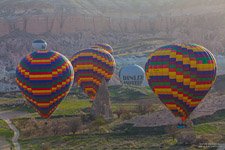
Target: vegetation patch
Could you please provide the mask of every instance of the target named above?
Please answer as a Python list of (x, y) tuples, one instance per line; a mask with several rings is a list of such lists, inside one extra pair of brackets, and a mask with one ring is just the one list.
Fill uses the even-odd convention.
[(225, 122), (225, 109), (223, 110), (219, 110), (212, 115), (203, 116), (192, 120), (194, 124), (198, 124), (207, 123), (211, 122), (220, 121), (224, 120)]
[(50, 149), (92, 149), (96, 150), (103, 149), (136, 149), (156, 149), (169, 147), (173, 146), (175, 142), (171, 141), (171, 138), (165, 135), (163, 136), (154, 136), (154, 137), (150, 135), (135, 135), (133, 136), (121, 134), (114, 134), (108, 133), (110, 134), (84, 134), (65, 136), (57, 136), (46, 138), (41, 138), (29, 140), (20, 140), (23, 149), (30, 149), (34, 150), (38, 149), (42, 149), (44, 145), (48, 145)]
[(116, 102), (127, 101), (133, 100), (148, 99), (156, 99), (156, 97), (149, 88), (143, 87), (128, 86), (122, 85), (124, 86), (118, 85), (120, 86), (111, 86), (109, 87), (110, 97), (112, 101), (118, 101)]
[(4, 120), (0, 120), (0, 136), (5, 138), (9, 141), (10, 141), (14, 134), (14, 132), (9, 128), (7, 124)]
[(201, 124), (194, 126), (194, 129), (196, 133), (201, 134), (216, 134), (219, 130), (218, 131), (219, 127), (215, 124), (212, 124), (206, 123), (205, 124)]

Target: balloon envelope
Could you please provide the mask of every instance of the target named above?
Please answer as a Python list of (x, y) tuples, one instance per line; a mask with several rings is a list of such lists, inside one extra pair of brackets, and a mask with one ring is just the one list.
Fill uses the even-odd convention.
[(103, 43), (98, 43), (96, 44), (90, 48), (98, 49), (102, 49), (108, 51), (111, 55), (113, 53), (113, 49), (109, 44)]
[(34, 40), (32, 43), (32, 47), (36, 50), (46, 50), (47, 46), (47, 45), (46, 41), (45, 41), (41, 39), (37, 39), (39, 40)]
[(16, 71), (16, 81), (25, 98), (29, 101), (32, 105), (43, 118), (48, 118), (54, 111), (58, 105), (62, 100), (68, 93), (72, 85), (74, 78), (74, 73), (73, 68), (70, 62), (66, 57), (61, 54), (57, 52), (44, 50), (40, 51), (36, 51), (24, 57), (18, 65)]
[(128, 65), (120, 69), (119, 74), (120, 79), (123, 84), (131, 85), (140, 86), (141, 86), (144, 80), (145, 72), (143, 68), (135, 64), (133, 65)]
[(115, 61), (112, 55), (106, 51), (104, 50), (86, 49), (78, 52), (72, 57), (71, 62), (74, 68), (74, 72), (75, 78), (74, 77), (75, 83), (76, 83), (81, 87), (84, 92), (85, 93), (86, 93), (93, 101), (95, 97), (98, 89), (103, 79), (105, 79), (107, 83), (111, 78), (113, 74), (115, 67)]
[(158, 49), (150, 55), (146, 64), (145, 69), (146, 73), (146, 77), (150, 86), (155, 93), (159, 98), (174, 115), (180, 117), (183, 121), (186, 120), (191, 113), (198, 105), (208, 92), (213, 84), (215, 80), (216, 76), (216, 62), (211, 52), (205, 48), (199, 45), (195, 44), (178, 44), (176, 45), (169, 45), (162, 47)]

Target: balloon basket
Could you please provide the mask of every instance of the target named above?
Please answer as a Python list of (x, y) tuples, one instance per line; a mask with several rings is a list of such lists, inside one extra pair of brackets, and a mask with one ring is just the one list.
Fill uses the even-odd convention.
[(183, 123), (179, 123), (177, 126), (178, 129), (182, 129), (187, 128), (187, 125)]

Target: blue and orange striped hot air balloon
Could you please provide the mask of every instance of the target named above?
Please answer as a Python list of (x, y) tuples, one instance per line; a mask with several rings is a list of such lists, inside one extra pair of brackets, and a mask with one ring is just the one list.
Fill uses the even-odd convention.
[(25, 98), (26, 98), (43, 118), (47, 118), (51, 115), (62, 100), (69, 92), (73, 82), (74, 78), (74, 73), (73, 68), (70, 62), (66, 57), (59, 53), (54, 51), (45, 50), (47, 45), (40, 47), (42, 41), (35, 41), (32, 46), (36, 49), (37, 47), (41, 49), (29, 54), (21, 60), (17, 67), (16, 72), (16, 81)]
[(182, 121), (185, 121), (206, 95), (212, 86), (215, 80), (216, 76), (216, 63), (215, 59), (213, 55), (210, 51), (203, 47), (199, 45), (195, 44), (176, 44), (174, 45), (170, 45), (164, 46), (151, 53), (145, 66), (146, 75), (149, 85), (165, 106), (176, 116), (180, 117)]
[(108, 82), (112, 76), (115, 68), (115, 61), (112, 55), (108, 52), (104, 50), (96, 50), (91, 48), (89, 49), (82, 50), (78, 52), (71, 58), (71, 62), (73, 66), (74, 70), (74, 77), (75, 83), (76, 83), (82, 88), (83, 92), (87, 94), (91, 99), (92, 101), (94, 100), (99, 87), (102, 82), (103, 78), (104, 79)]
[(102, 49), (108, 51), (111, 55), (113, 53), (113, 49), (109, 44), (105, 43), (98, 43), (96, 44), (90, 48), (98, 49)]

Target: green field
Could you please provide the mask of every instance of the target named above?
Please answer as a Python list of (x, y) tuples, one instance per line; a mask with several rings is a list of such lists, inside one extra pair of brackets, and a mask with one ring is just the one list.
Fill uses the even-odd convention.
[(79, 114), (82, 109), (89, 107), (91, 107), (91, 102), (87, 100), (76, 100), (69, 96), (64, 100), (62, 102), (54, 113), (54, 115), (74, 115)]

